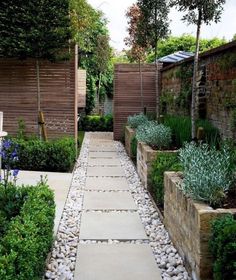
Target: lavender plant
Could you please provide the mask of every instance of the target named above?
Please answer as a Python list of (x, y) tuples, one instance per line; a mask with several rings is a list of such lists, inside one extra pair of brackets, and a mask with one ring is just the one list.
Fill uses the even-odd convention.
[(138, 114), (136, 114), (132, 116), (129, 116), (128, 119), (128, 125), (132, 128), (136, 129), (138, 126), (143, 124), (147, 122), (148, 120), (147, 116), (142, 113)]
[(149, 145), (156, 149), (160, 149), (160, 150), (164, 149), (169, 148), (172, 139), (171, 138), (172, 133), (170, 128), (162, 124), (158, 124), (158, 123), (154, 121), (150, 121), (142, 125), (137, 128), (136, 136), (138, 141), (144, 142)]
[(2, 147), (0, 153), (1, 156), (4, 161), (5, 165), (3, 171), (3, 177), (1, 172), (0, 177), (0, 184), (2, 184), (5, 188), (6, 189), (9, 183), (13, 183), (16, 184), (17, 174), (18, 176), (19, 170), (17, 169), (12, 169), (12, 165), (16, 162), (18, 161), (17, 150), (17, 145), (16, 145), (9, 139), (7, 139), (2, 142)]
[(208, 203), (212, 206), (215, 207), (221, 206), (226, 196), (227, 192), (231, 186), (234, 180), (234, 175), (233, 168), (231, 162), (231, 154), (229, 149), (226, 145), (219, 151), (214, 148), (210, 148), (207, 144), (186, 143), (184, 147), (180, 151), (180, 161), (183, 167), (184, 171), (184, 178), (181, 186), (184, 193), (190, 196), (191, 198)]

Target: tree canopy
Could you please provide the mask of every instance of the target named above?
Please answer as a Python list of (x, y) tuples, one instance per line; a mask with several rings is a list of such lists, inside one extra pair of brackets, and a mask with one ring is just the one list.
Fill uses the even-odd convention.
[(1, 56), (10, 57), (18, 57), (22, 58), (29, 57), (44, 58), (53, 59), (58, 51), (66, 46), (70, 37), (70, 23), (68, 9), (69, 11), (69, 0), (42, 0), (38, 1), (34, 0), (23, 1), (3, 0), (0, 3), (0, 53)]
[[(195, 52), (196, 38), (193, 36), (189, 34), (184, 34), (180, 36), (171, 36), (165, 39), (160, 40), (157, 45), (157, 58), (160, 58), (173, 53), (179, 51)], [(211, 39), (200, 39), (200, 52), (203, 52), (227, 43), (227, 41), (223, 38), (224, 39), (217, 38), (213, 38)], [(148, 56), (147, 60), (149, 63), (155, 61), (154, 52), (151, 52)]]

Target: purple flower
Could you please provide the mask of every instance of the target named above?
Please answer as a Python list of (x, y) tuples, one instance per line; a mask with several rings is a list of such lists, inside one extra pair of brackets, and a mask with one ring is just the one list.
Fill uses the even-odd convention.
[(9, 138), (8, 140), (4, 140), (3, 143), (3, 148), (5, 149), (9, 149), (11, 147), (12, 143), (12, 142)]
[(19, 171), (18, 169), (14, 169), (13, 172), (13, 177), (16, 177), (18, 175)]

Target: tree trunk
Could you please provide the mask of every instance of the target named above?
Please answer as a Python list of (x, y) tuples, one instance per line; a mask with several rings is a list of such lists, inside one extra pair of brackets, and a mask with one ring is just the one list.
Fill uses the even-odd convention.
[(158, 70), (157, 53), (157, 46), (158, 36), (157, 32), (158, 28), (157, 23), (157, 5), (155, 5), (155, 37), (155, 80), (156, 98), (156, 115), (157, 121), (159, 120), (160, 112), (160, 101), (158, 79)]
[(193, 75), (192, 86), (192, 94), (191, 113), (191, 122), (192, 128), (191, 130), (192, 140), (195, 140), (196, 138), (196, 106), (198, 97), (197, 94), (197, 77), (198, 69), (199, 53), (200, 33), (201, 29), (202, 15), (201, 11), (199, 11), (198, 16), (197, 32), (196, 37), (196, 43), (194, 61)]
[(41, 141), (41, 128), (39, 122), (39, 114), (41, 110), (41, 100), (40, 83), (40, 70), (39, 61), (40, 60), (36, 59), (36, 68), (37, 84), (37, 111), (38, 127), (38, 135)]
[(144, 112), (144, 108), (143, 93), (143, 82), (142, 71), (142, 67), (140, 59), (139, 60), (139, 66), (140, 82), (140, 88), (141, 104), (141, 112)]

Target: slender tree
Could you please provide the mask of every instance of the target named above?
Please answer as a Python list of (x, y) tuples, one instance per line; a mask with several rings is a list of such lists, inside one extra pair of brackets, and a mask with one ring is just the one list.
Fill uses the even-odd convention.
[(144, 47), (141, 46), (138, 42), (138, 25), (141, 19), (141, 14), (139, 6), (137, 4), (133, 4), (126, 12), (126, 16), (128, 20), (128, 27), (127, 29), (129, 36), (125, 38), (125, 44), (131, 48), (129, 51), (128, 55), (131, 62), (138, 62), (139, 64), (140, 85), (141, 104), (141, 111), (145, 110), (144, 109), (143, 94), (143, 82), (142, 71), (142, 67), (141, 63), (145, 61), (146, 56), (146, 52)]
[(138, 0), (137, 3), (141, 13), (140, 20), (138, 24), (138, 29), (137, 34), (138, 38), (137, 41), (140, 46), (146, 49), (154, 49), (155, 54), (156, 76), (156, 110), (157, 118), (159, 118), (160, 111), (159, 107), (160, 103), (158, 88), (159, 87), (158, 82), (158, 74), (157, 51), (157, 46), (158, 40), (167, 36), (168, 34), (168, 29), (169, 25), (168, 18), (169, 8), (166, 1), (160, 0)]
[(223, 10), (223, 6), (227, 0), (171, 0), (170, 5), (178, 8), (178, 10), (182, 12), (187, 12), (182, 19), (189, 24), (193, 24), (197, 26), (195, 51), (194, 66), (192, 84), (192, 101), (191, 108), (192, 130), (192, 139), (196, 139), (196, 107), (198, 101), (197, 98), (197, 78), (199, 55), (199, 49), (200, 35), (202, 24), (204, 23), (208, 25), (212, 22), (218, 23), (220, 19)]

